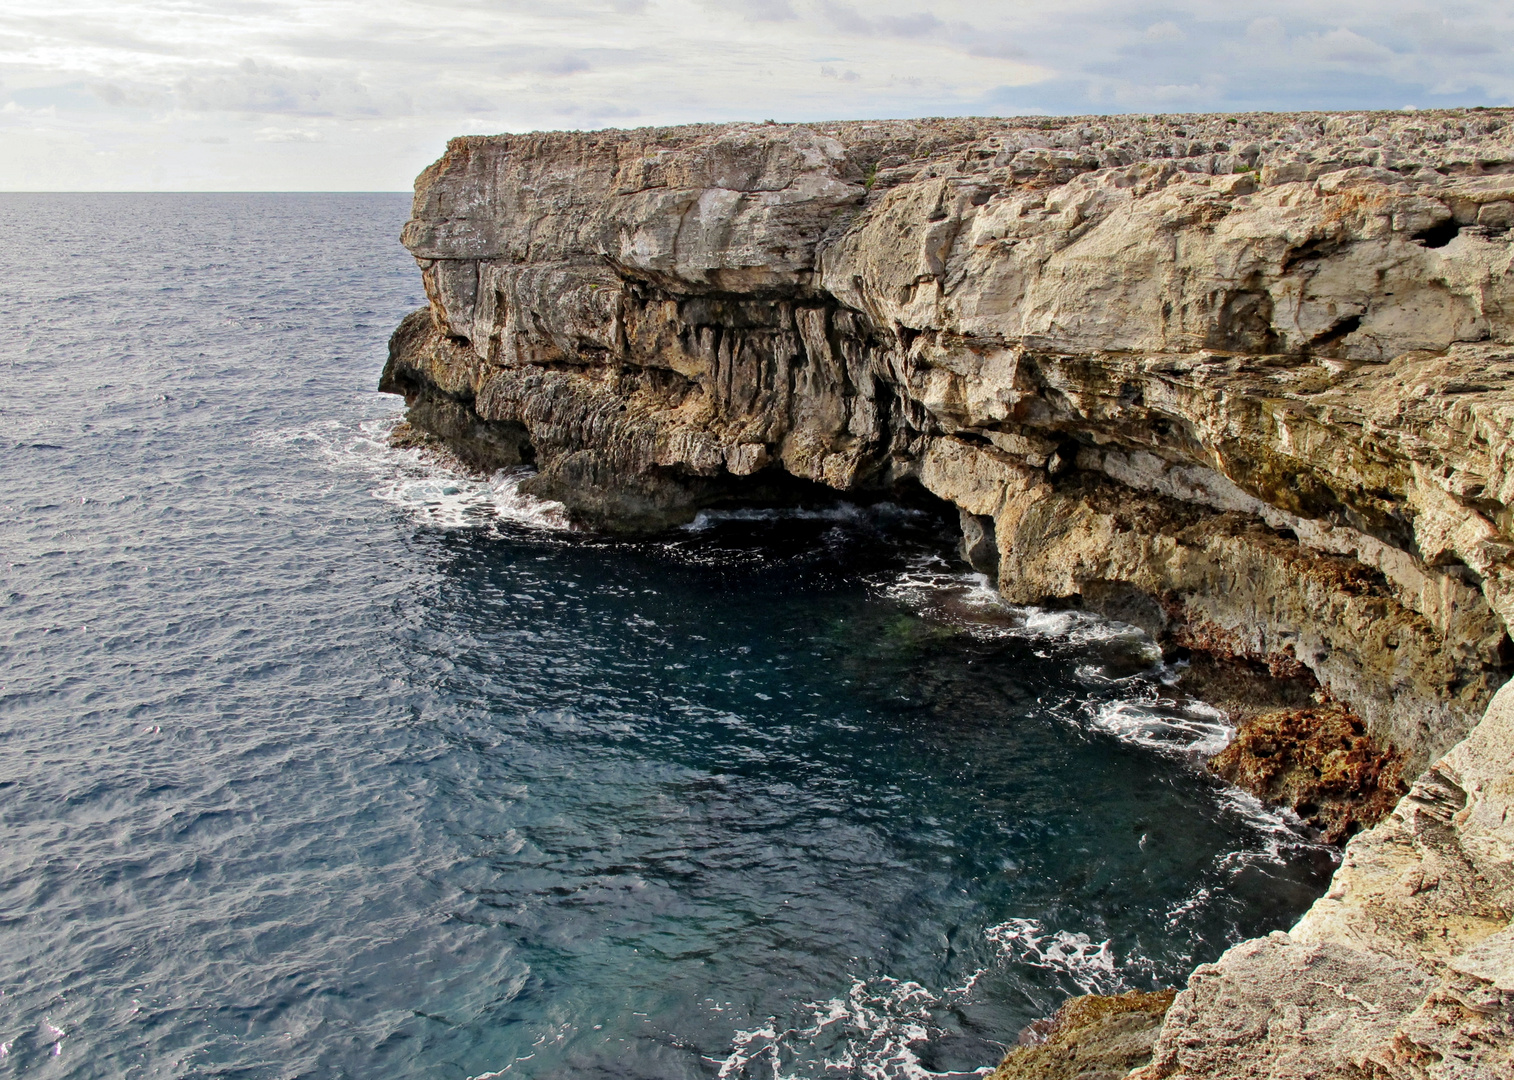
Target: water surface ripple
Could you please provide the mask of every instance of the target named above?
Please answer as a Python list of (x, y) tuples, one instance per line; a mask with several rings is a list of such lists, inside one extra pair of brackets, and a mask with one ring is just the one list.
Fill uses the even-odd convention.
[(383, 443), (399, 403), (372, 392), (389, 329), (422, 300), (414, 265), (394, 241), (408, 206), (404, 196), (54, 196), (0, 195), (0, 415), (0, 1075), (47, 1077), (570, 1077), (919, 1076), (975, 1070), (1068, 993), (1170, 984), (1241, 937), (1284, 926), (1322, 889), (1330, 859), (1276, 818), (1200, 776), (1185, 748), (1224, 736), (1216, 716), (1171, 700), (1146, 641), (1091, 619), (1004, 609), (949, 557), (949, 539), (932, 517), (891, 509), (713, 517), (657, 543), (613, 544), (562, 531), (552, 509), (523, 499), (510, 476), (480, 482)]

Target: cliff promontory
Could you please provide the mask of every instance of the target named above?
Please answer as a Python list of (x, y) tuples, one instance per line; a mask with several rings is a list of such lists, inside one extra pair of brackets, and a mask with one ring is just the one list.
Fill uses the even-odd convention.
[(966, 555), (1015, 603), (1078, 604), (1145, 627), (1167, 647), (1230, 658), (1312, 686), (1318, 709), (1260, 719), (1255, 753), (1270, 754), (1280, 731), (1327, 732), (1288, 773), (1380, 779), (1421, 777), (1390, 817), (1352, 840), (1332, 889), (1291, 933), (1243, 944), (1194, 974), (1159, 1035), (1147, 1076), (1513, 1076), (1514, 888), (1507, 809), (1514, 798), (1514, 698), (1493, 699), (1514, 661), (1514, 113), (1475, 112), (948, 120), (793, 125), (757, 124), (461, 138), (420, 179), (404, 241), (421, 264), (430, 304), (395, 331), (382, 388), (406, 395), (411, 423), (481, 468), (534, 463), (532, 486), (591, 527), (628, 532), (663, 530), (714, 504), (799, 501), (827, 490), (864, 498), (920, 487), (960, 511)]

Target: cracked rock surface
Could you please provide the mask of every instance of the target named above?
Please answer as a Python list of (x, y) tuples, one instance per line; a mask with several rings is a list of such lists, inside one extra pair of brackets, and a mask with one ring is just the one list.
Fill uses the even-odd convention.
[[(970, 556), (1014, 603), (1078, 604), (1142, 626), (1167, 646), (1232, 657), (1313, 683), (1416, 775), (1456, 746), (1509, 755), (1506, 743), (1476, 743), (1479, 720), (1514, 664), (1514, 222), (1514, 112), (1449, 112), (896, 121), (800, 125), (752, 124), (459, 138), (420, 178), (404, 240), (421, 265), (430, 303), (396, 331), (382, 387), (407, 396), (410, 421), (481, 468), (534, 463), (533, 493), (560, 500), (583, 525), (629, 533), (667, 529), (712, 504), (806, 500), (825, 490), (865, 499), (917, 485), (958, 507)], [(1348, 860), (1420, 844), (1430, 896), (1480, 929), (1498, 925), (1508, 882), (1434, 847), (1415, 807), (1437, 804), (1426, 779), (1387, 822), (1354, 838), (1335, 888), (1290, 938), (1240, 946), (1178, 998), (1151, 1068), (1169, 1076), (1309, 1075), (1311, 1046), (1375, 1046), (1388, 1020), (1316, 983), (1269, 1044), (1230, 1009), (1281, 971), (1308, 970), (1387, 1011), (1402, 1009), (1355, 987), (1393, 981), (1393, 1001), (1414, 1005), (1370, 1069), (1446, 1060), (1451, 1030), (1497, 1042), (1507, 1024), (1477, 972), (1449, 966), (1477, 943), (1448, 923), (1414, 924), (1457, 945), (1362, 945), (1360, 913), (1330, 922), (1329, 910), (1352, 899), (1396, 925), (1388, 890)], [(1182, 1030), (1206, 1046), (1268, 1045), (1246, 1068), (1184, 1047)]]

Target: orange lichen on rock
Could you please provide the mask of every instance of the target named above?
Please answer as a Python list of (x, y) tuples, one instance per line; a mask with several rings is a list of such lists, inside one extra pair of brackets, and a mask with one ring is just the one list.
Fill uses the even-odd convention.
[(1243, 725), (1236, 739), (1208, 764), (1217, 775), (1274, 805), (1286, 805), (1321, 832), (1328, 843), (1340, 843), (1385, 817), (1407, 790), (1402, 775), (1404, 756), (1393, 747), (1381, 747), (1369, 737), (1361, 719), (1336, 702), (1307, 707), (1271, 710), (1254, 716)]

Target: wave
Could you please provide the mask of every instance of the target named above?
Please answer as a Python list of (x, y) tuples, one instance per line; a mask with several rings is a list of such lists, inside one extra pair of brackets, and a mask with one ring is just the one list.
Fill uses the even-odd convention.
[(938, 1080), (976, 1076), (993, 1071), (993, 1064), (968, 1071), (936, 1072), (922, 1061), (923, 1044), (948, 1034), (949, 1017), (969, 1002), (982, 977), (1007, 966), (1027, 965), (1056, 973), (1068, 993), (1117, 994), (1132, 988), (1121, 970), (1144, 971), (1152, 965), (1137, 955), (1118, 963), (1109, 940), (1096, 941), (1082, 932), (1050, 931), (1037, 919), (1017, 918), (986, 928), (984, 938), (997, 949), (998, 960), (973, 972), (962, 984), (936, 993), (917, 982), (884, 977), (854, 980), (847, 994), (805, 1005), (806, 1019), (786, 1025), (773, 1016), (760, 1026), (734, 1032), (726, 1058), (708, 1058), (721, 1080), (770, 1075), (776, 1080), (798, 1080), (804, 1076), (835, 1075), (879, 1079)]
[(733, 1080), (754, 1075), (758, 1069), (777, 1080), (795, 1080), (804, 1075), (840, 1075), (878, 1080), (938, 1080), (979, 1075), (991, 1071), (992, 1065), (969, 1072), (937, 1072), (927, 1068), (914, 1047), (941, 1033), (936, 1014), (951, 1004), (952, 991), (944, 998), (916, 982), (883, 977), (871, 980), (855, 979), (848, 993), (825, 1001), (808, 1003), (809, 1021), (782, 1028), (774, 1017), (762, 1026), (733, 1033), (730, 1052), (723, 1060), (707, 1059), (718, 1066), (718, 1080)]
[(1089, 725), (1122, 741), (1164, 753), (1210, 757), (1222, 751), (1235, 736), (1235, 729), (1221, 710), (1199, 701), (1182, 702), (1157, 695), (1147, 695), (1137, 698), (1127, 698), (1086, 704), (1085, 710), (1089, 715)]
[(1229, 852), (1220, 859), (1220, 868), (1234, 875), (1258, 864), (1285, 865), (1292, 861), (1287, 854), (1310, 849), (1338, 864), (1341, 854), (1339, 850), (1317, 839), (1310, 829), (1291, 809), (1266, 805), (1259, 798), (1239, 788), (1227, 786), (1221, 790), (1221, 803), (1226, 810), (1243, 820), (1258, 841), (1258, 845)]
[(703, 510), (698, 512), (693, 521), (681, 527), (686, 532), (703, 532), (727, 523), (740, 522), (821, 521), (858, 525), (922, 519), (927, 516), (925, 512), (888, 502), (877, 503), (864, 506), (847, 502), (840, 502), (816, 508), (793, 507), (745, 508)]
[(796, 508), (740, 508), (720, 510), (704, 510), (697, 513), (694, 520), (680, 527), (686, 532), (703, 532), (723, 524), (735, 522), (774, 522), (787, 520), (802, 521), (828, 521), (854, 523), (864, 521), (868, 509), (845, 502), (816, 509)]
[(1052, 971), (1064, 977), (1083, 993), (1113, 994), (1129, 988), (1120, 974), (1108, 939), (1097, 943), (1086, 933), (1061, 930), (1050, 932), (1036, 919), (1017, 918), (988, 928), (985, 934), (1005, 955), (1022, 963)]
[(904, 571), (879, 583), (884, 593), (928, 616), (937, 618), (979, 638), (1017, 638), (1079, 651), (1093, 645), (1117, 644), (1139, 652), (1154, 665), (1160, 662), (1160, 650), (1145, 632), (1132, 625), (1080, 610), (1053, 610), (1031, 605), (1013, 605), (1004, 600), (987, 574), (959, 570), (938, 554), (917, 557)]
[(403, 510), (412, 520), (445, 528), (473, 527), (507, 524), (545, 530), (565, 530), (571, 528), (566, 509), (561, 503), (537, 498), (523, 492), (520, 486), (535, 472), (527, 467), (499, 471), (482, 477), (446, 451), (433, 448), (402, 448), (391, 445), (390, 435), (403, 418), (399, 413), (356, 422), (334, 420), (315, 429), (295, 429), (260, 434), (256, 440), (271, 445), (308, 444), (315, 455), (340, 471), (365, 475), (371, 484), (370, 495)]

